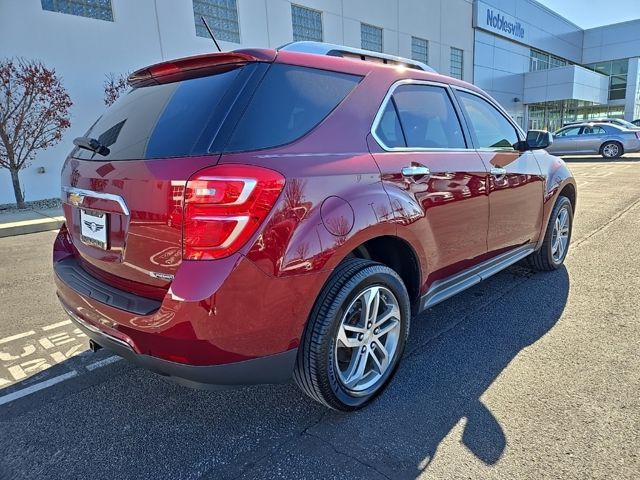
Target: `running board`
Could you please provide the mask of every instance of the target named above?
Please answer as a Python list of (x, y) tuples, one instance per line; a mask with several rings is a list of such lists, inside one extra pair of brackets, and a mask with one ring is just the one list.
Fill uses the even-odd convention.
[(420, 301), (420, 311), (431, 307), (479, 283), (531, 254), (535, 249), (534, 245), (530, 244), (526, 244), (513, 250), (499, 255), (470, 268), (445, 279), (434, 282), (427, 293), (423, 295)]

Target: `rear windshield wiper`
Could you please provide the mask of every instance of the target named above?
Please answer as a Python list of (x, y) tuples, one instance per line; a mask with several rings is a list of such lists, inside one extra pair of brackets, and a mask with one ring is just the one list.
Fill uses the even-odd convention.
[(77, 147), (98, 153), (99, 155), (106, 156), (110, 153), (110, 149), (102, 144), (96, 139), (89, 137), (78, 137), (72, 141)]

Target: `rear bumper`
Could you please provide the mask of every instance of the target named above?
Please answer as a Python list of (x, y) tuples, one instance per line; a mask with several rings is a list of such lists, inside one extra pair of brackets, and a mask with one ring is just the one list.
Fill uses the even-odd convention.
[(191, 387), (209, 389), (221, 389), (241, 385), (281, 383), (285, 383), (290, 380), (297, 354), (297, 348), (282, 353), (244, 361), (220, 365), (198, 366), (172, 362), (148, 355), (136, 353), (128, 343), (103, 331), (82, 319), (62, 302), (64, 309), (74, 323), (91, 339), (99, 345), (109, 350), (139, 366), (164, 376), (170, 377), (177, 382)]

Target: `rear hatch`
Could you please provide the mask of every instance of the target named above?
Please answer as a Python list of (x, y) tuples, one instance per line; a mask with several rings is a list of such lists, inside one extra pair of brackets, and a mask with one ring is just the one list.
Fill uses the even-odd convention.
[(217, 164), (219, 157), (219, 146), (228, 135), (243, 107), (267, 67), (264, 61), (272, 61), (267, 51), (258, 51), (260, 58), (246, 54), (214, 54), (161, 64), (136, 72), (131, 77), (134, 87), (115, 102), (77, 142), (62, 170), (62, 195), (66, 220), (81, 266), (94, 276), (111, 285), (150, 298), (163, 298), (182, 259), (182, 220), (184, 189), (187, 179), (200, 169)]

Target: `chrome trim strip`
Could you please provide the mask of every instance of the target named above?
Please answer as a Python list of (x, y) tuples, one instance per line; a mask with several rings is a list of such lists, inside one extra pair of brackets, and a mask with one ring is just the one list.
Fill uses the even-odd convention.
[[(113, 194), (100, 192), (96, 192), (84, 189), (77, 188), (75, 187), (63, 186), (62, 190), (64, 193), (63, 197), (64, 203), (69, 203), (68, 198), (69, 194), (75, 194), (84, 197), (113, 201), (119, 205), (123, 214), (129, 217), (130, 212), (124, 200), (121, 196)], [(80, 206), (79, 204), (74, 206)]]
[(77, 323), (82, 327), (98, 335), (105, 337), (110, 340), (126, 348), (132, 352), (134, 352), (131, 346), (126, 342), (116, 337), (112, 336), (92, 325), (82, 319), (74, 312), (67, 307), (64, 302), (60, 302), (63, 308), (70, 318)]
[[(453, 95), (450, 91), (450, 86), (445, 83), (433, 81), (410, 79), (402, 79), (393, 83), (387, 92), (374, 118), (370, 131), (372, 136), (384, 151), (389, 152), (465, 152), (474, 151), (474, 148), (436, 148), (414, 147), (388, 147), (379, 137), (376, 132), (378, 126), (381, 121), (384, 111), (394, 92), (399, 86), (411, 84), (435, 86), (440, 87), (445, 89), (450, 97)], [(453, 107), (455, 108), (453, 103), (454, 99), (450, 98)]]
[(480, 264), (458, 273), (448, 278), (434, 282), (427, 293), (423, 295), (420, 301), (420, 311), (432, 307), (441, 302), (475, 285), (519, 261), (532, 253), (535, 249), (534, 244), (527, 244), (509, 251), (483, 262)]

